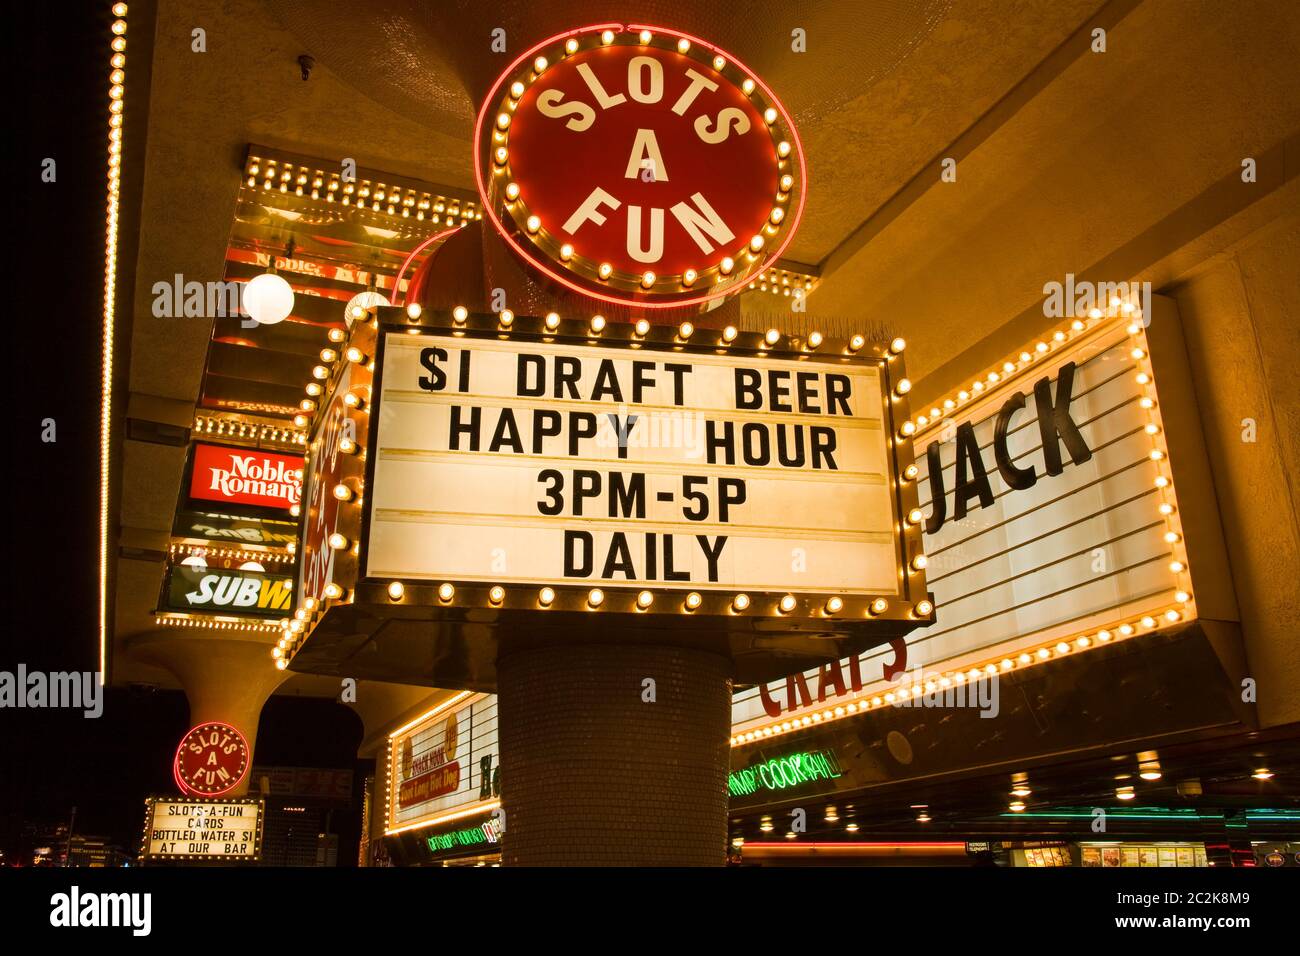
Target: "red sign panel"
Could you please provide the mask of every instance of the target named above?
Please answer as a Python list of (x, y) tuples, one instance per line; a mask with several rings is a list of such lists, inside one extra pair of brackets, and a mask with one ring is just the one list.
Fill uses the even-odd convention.
[(802, 152), (789, 116), (757, 77), (724, 52), (700, 40), (660, 28), (593, 27), (561, 35), (526, 52), (498, 79), (477, 120), (478, 180), (489, 217), (513, 247), (537, 268), (571, 288), (599, 298), (654, 307), (683, 306), (737, 292), (779, 256), (792, 236), (804, 202)]
[[(328, 543), (331, 536), (340, 531), (344, 504), (333, 492), (353, 467), (346, 448), (355, 449), (357, 432), (356, 422), (344, 400), (353, 384), (354, 367), (350, 362), (342, 373), (323, 415), (318, 433), (310, 448), (312, 460), (307, 488), (308, 501), (303, 511), (303, 550), (300, 561), (299, 603), (313, 597), (318, 603), (325, 597), (325, 587), (335, 579), (336, 552)], [(355, 377), (365, 378), (364, 372)]]
[(183, 793), (204, 796), (217, 796), (230, 792), (242, 781), (248, 770), (249, 748), (246, 740), (237, 728), (225, 723), (211, 722), (194, 727), (182, 738), (174, 759), (174, 779)]
[(459, 762), (453, 761), (402, 783), (399, 790), (399, 806), (408, 806), (424, 802), (456, 791), (460, 784), (460, 769)]
[(194, 461), (190, 487), (190, 498), (236, 505), (247, 505), (287, 510), (300, 501), (302, 483), (301, 472), (304, 462), (303, 457), (260, 450), (217, 445), (195, 444)]

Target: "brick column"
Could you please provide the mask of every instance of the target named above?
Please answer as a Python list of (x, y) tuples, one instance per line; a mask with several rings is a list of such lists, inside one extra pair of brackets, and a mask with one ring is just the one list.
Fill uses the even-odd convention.
[[(502, 860), (508, 865), (723, 865), (726, 856), (731, 679), (730, 661), (710, 653), (673, 647), (613, 644), (539, 647), (513, 651), (498, 662), (498, 696), (503, 805), (506, 816)], [(654, 680), (655, 701), (644, 701), (643, 680)]]

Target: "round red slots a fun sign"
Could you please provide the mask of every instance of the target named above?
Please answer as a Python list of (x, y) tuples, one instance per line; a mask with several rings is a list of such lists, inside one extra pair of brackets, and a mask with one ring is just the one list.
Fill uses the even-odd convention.
[(729, 55), (697, 39), (661, 29), (623, 27), (618, 29), (584, 28), (542, 43), (515, 61), (490, 92), (478, 120), (480, 159), (477, 171), (488, 217), (518, 254), (553, 279), (596, 298), (660, 308), (700, 303), (739, 291), (781, 254), (793, 233), (803, 206), (803, 159), (792, 121), (764, 84)]
[(243, 779), (248, 772), (249, 748), (246, 740), (237, 728), (222, 722), (209, 722), (194, 727), (182, 738), (174, 759), (174, 779), (183, 793), (204, 796), (218, 796), (233, 790)]

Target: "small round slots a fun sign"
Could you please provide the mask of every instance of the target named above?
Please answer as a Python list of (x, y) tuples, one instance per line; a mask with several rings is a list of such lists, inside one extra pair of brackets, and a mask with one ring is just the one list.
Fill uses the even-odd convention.
[(516, 252), (538, 270), (570, 288), (599, 299), (661, 309), (698, 304), (740, 291), (777, 260), (792, 237), (804, 204), (804, 158), (791, 118), (761, 80), (727, 53), (703, 41), (663, 28), (608, 25), (573, 30), (532, 47), (501, 75), (484, 102), (476, 125), (476, 174), (488, 217)]
[(249, 748), (246, 740), (239, 730), (229, 724), (218, 722), (209, 722), (192, 728), (182, 739), (176, 753), (174, 764), (174, 777), (182, 792), (202, 796), (217, 796), (230, 792), (242, 781), (248, 770), (249, 762)]

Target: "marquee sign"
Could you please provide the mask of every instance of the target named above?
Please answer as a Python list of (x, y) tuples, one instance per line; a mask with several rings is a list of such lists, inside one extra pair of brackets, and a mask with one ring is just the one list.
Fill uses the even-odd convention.
[(248, 771), (249, 747), (242, 733), (232, 725), (218, 722), (210, 722), (193, 727), (182, 739), (174, 757), (173, 776), (179, 788), (186, 794), (214, 797), (228, 793), (240, 784)]
[(520, 55), (495, 82), (478, 116), (476, 178), (491, 222), (530, 265), (558, 282), (597, 299), (660, 308), (699, 304), (736, 292), (778, 259), (792, 236), (804, 205), (804, 160), (798, 136), (787, 112), (759, 77), (726, 52), (695, 37), (658, 27), (606, 24), (569, 31), (541, 43)]
[(191, 501), (215, 502), (223, 506), (249, 506), (286, 512), (300, 501), (303, 460), (301, 456), (240, 447), (197, 443), (193, 445), (189, 493)]
[(926, 452), (918, 461), (920, 504), (915, 516), (923, 522), (929, 582), (940, 610), (934, 627), (913, 633), (902, 648), (867, 653), (741, 692), (733, 700), (733, 744), (742, 744), (899, 702), (919, 693), (937, 691), (1166, 628), (1184, 627), (1198, 617), (1183, 516), (1174, 489), (1175, 467), (1192, 481), (1205, 464), (1198, 441), (1185, 440), (1172, 462), (1170, 426), (1156, 390), (1156, 365), (1172, 393), (1181, 397), (1186, 365), (1174, 315), (1164, 319), (1163, 365), (1157, 359), (1140, 315), (1131, 308), (1118, 316), (1080, 319), (1030, 344), (915, 418), (915, 440)]
[(473, 813), (489, 811), (497, 806), (501, 784), (497, 729), (496, 696), (462, 694), (390, 735), (386, 829), (388, 833), (429, 826), (448, 820), (462, 820)]
[[(309, 569), (319, 546), (329, 547), (345, 565), (318, 598), (302, 586), (280, 659), (299, 670), (492, 690), (497, 641), (543, 626), (600, 640), (617, 618), (621, 636), (649, 627), (696, 647), (736, 656), (739, 680), (782, 674), (794, 663), (885, 641), (933, 621), (934, 606), (926, 591), (915, 477), (901, 339), (888, 343), (740, 331), (545, 316), (476, 315), (459, 306), (449, 312), (379, 308), (376, 323), (357, 323), (351, 334), (375, 370), (374, 384), (351, 384), (346, 395), (367, 426), (351, 459), (364, 463), (365, 474), (347, 485), (342, 531), (306, 540), (301, 560)], [(430, 632), (449, 650), (427, 655)], [(381, 653), (358, 651), (383, 632)]]
[(140, 854), (141, 862), (170, 860), (189, 861), (254, 861), (260, 858), (264, 816), (264, 802), (259, 798), (213, 800), (151, 797), (146, 802), (146, 816)]
[[(372, 377), (370, 355), (355, 343), (340, 356), (341, 362), (309, 445), (303, 514), (303, 545), (299, 560), (297, 590), (299, 607), (314, 608), (331, 596), (342, 596), (355, 580), (355, 555), (329, 544), (338, 535), (354, 538), (360, 523), (356, 503), (362, 488), (363, 466), (358, 456), (359, 436), (366, 428), (358, 396), (367, 391)], [(359, 332), (358, 341), (369, 337)], [(369, 333), (370, 325), (360, 324)]]
[(748, 335), (729, 343), (718, 333), (665, 331), (666, 343), (634, 334), (622, 343), (612, 333), (513, 341), (449, 331), (416, 336), (389, 332), (383, 343), (378, 419), (372, 453), (365, 570), (368, 578), (436, 581), (450, 589), (476, 587), (490, 606), (545, 608), (555, 604), (643, 613), (748, 613), (822, 619), (929, 619), (921, 567), (899, 576), (899, 552), (918, 553), (919, 530), (907, 525), (901, 512), (893, 410), (906, 390), (897, 355), (885, 350)]

